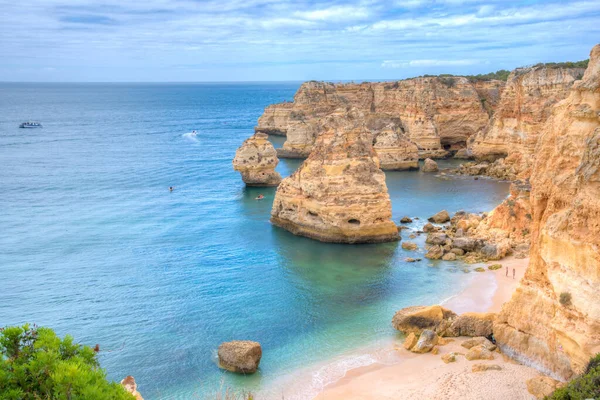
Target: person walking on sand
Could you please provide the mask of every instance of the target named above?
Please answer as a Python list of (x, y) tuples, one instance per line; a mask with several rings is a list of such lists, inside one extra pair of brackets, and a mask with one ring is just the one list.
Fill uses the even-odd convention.
[(516, 270), (517, 269), (513, 268), (513, 279), (515, 279), (515, 276)]
[(506, 277), (508, 277), (509, 269), (508, 265), (506, 268)]

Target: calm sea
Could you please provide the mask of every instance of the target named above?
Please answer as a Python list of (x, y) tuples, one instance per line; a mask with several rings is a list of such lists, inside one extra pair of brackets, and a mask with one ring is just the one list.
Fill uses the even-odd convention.
[[(260, 391), (285, 374), (349, 353), (355, 348), (394, 337), (390, 322), (394, 311), (406, 305), (436, 303), (461, 290), (468, 276), (453, 263), (424, 261), (410, 264), (402, 260), (416, 254), (402, 250), (398, 243), (354, 246), (325, 244), (294, 236), (268, 223), (274, 189), (246, 189), (231, 164), (236, 148), (249, 136), (266, 104), (292, 99), (299, 83), (253, 84), (0, 84), (0, 326), (30, 322), (47, 326), (89, 345), (100, 344), (102, 365), (114, 381), (133, 374), (146, 400), (203, 398), (221, 388)], [(425, 218), (440, 210), (489, 211), (507, 195), (508, 185), (484, 180), (456, 179), (445, 180), (417, 172), (386, 173), (396, 221), (404, 215), (421, 218), (414, 226), (422, 225)], [(261, 368), (254, 376), (240, 377), (219, 371), (214, 361), (215, 350), (222, 340), (254, 339), (263, 345)], [(277, 168), (285, 177), (298, 167), (299, 161), (283, 160)], [(44, 126), (40, 129), (17, 129), (20, 122), (38, 119)], [(253, 200), (261, 192), (266, 200)], [(272, 138), (277, 147), (283, 138)], [(199, 131), (196, 138), (189, 135), (192, 130)]]

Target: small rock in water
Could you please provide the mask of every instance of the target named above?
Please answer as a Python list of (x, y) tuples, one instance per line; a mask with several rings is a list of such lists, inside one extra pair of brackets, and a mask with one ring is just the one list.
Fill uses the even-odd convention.
[(403, 242), (402, 244), (402, 248), (406, 250), (413, 250), (413, 251), (418, 249), (418, 247), (416, 243), (410, 242)]
[(437, 223), (439, 224), (444, 223), (450, 221), (450, 217), (448, 211), (444, 210), (442, 210), (428, 219), (429, 222)]
[(407, 216), (405, 216), (401, 218), (400, 222), (403, 223), (412, 223), (413, 221), (412, 219)]

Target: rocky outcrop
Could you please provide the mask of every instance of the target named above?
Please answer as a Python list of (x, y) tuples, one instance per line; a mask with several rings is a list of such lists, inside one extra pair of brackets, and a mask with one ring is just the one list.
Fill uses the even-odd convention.
[[(397, 128), (393, 134), (389, 130), (367, 124), (373, 136), (384, 135), (375, 142), (375, 149), (382, 161), (382, 168), (398, 169), (408, 165), (413, 169), (415, 145), (418, 157), (443, 157), (466, 146), (467, 139), (488, 125), (490, 116), (503, 83), (498, 81), (482, 82), (475, 84), (462, 77), (423, 77), (394, 82), (336, 84), (312, 81), (302, 84), (295, 96), (293, 103), (285, 103), (268, 106), (255, 129), (260, 132), (287, 135), (287, 140), (278, 152), (281, 157), (308, 157), (318, 135), (325, 131), (324, 120), (330, 115), (354, 108), (363, 113), (365, 120), (383, 118), (393, 119)], [(397, 161), (398, 154), (403, 155)]]
[[(536, 146), (536, 159), (531, 176), (532, 236), (531, 261), (525, 276), (511, 300), (505, 304), (494, 325), (494, 335), (502, 351), (512, 354), (556, 378), (567, 379), (582, 371), (590, 357), (600, 351), (600, 242), (600, 44), (592, 49), (589, 65), (582, 80), (573, 84), (568, 98), (555, 105)], [(565, 299), (571, 295), (570, 302), (560, 301), (562, 293)]]
[(496, 315), (495, 313), (483, 313), (469, 312), (460, 315), (453, 321), (451, 325), (444, 334), (446, 336), (454, 336), (487, 337), (492, 335), (493, 320), (494, 322)]
[[(385, 242), (399, 240), (398, 229), (392, 220), (391, 205), (383, 172), (379, 169), (379, 161), (373, 149), (370, 135), (362, 124), (347, 125), (344, 118), (327, 121), (328, 129), (318, 137), (314, 150), (298, 170), (279, 185), (274, 201), (271, 216), (272, 223), (295, 234), (327, 242), (350, 243), (366, 243)], [(357, 116), (353, 121), (362, 121)]]
[(392, 324), (394, 328), (406, 334), (413, 333), (418, 334), (427, 329), (436, 331), (438, 328), (445, 329), (450, 323), (449, 321), (455, 318), (456, 314), (450, 310), (438, 305), (433, 306), (413, 306), (402, 309), (396, 312), (392, 320)]
[(242, 374), (252, 374), (258, 369), (262, 354), (262, 350), (259, 343), (251, 341), (233, 341), (222, 343), (218, 349), (218, 358), (220, 367), (229, 371)]
[(422, 167), (421, 166), (421, 171), (426, 172), (436, 172), (439, 170), (438, 166), (436, 162), (429, 158), (426, 158)]
[(469, 146), (470, 154), (479, 160), (493, 161), (499, 158), (505, 158), (504, 167), (520, 178), (528, 177), (533, 164), (535, 147), (544, 125), (552, 110), (553, 105), (567, 97), (572, 84), (583, 75), (584, 70), (580, 68), (554, 68), (542, 66), (519, 68), (512, 72), (502, 93), (501, 99), (489, 128), (480, 131), (470, 139)]
[(133, 376), (127, 376), (127, 377), (123, 379), (120, 383), (123, 388), (129, 393), (134, 396), (136, 400), (144, 400), (140, 393), (137, 390), (137, 384)]
[(526, 382), (528, 391), (531, 394), (537, 399), (543, 399), (552, 394), (556, 390), (565, 385), (562, 383), (549, 377), (541, 375), (530, 379)]
[(268, 139), (268, 135), (261, 133), (257, 133), (246, 140), (236, 152), (233, 162), (234, 169), (241, 173), (243, 181), (249, 186), (277, 186), (281, 181), (281, 175), (274, 170), (279, 161), (275, 149)]
[(410, 349), (411, 352), (418, 353), (426, 353), (431, 351), (438, 342), (438, 336), (434, 331), (430, 330), (424, 330), (420, 335), (418, 340), (416, 344)]

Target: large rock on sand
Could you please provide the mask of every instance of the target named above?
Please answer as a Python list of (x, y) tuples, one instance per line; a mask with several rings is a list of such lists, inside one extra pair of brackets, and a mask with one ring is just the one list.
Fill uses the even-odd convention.
[(489, 350), (483, 346), (479, 345), (473, 347), (466, 353), (465, 358), (470, 361), (475, 360), (493, 360), (494, 358), (493, 353)]
[(537, 376), (537, 377), (530, 379), (526, 382), (528, 391), (531, 394), (537, 398), (535, 399), (543, 399), (553, 393), (557, 389), (563, 386), (565, 384), (546, 376)]
[(493, 351), (496, 349), (496, 345), (491, 342), (491, 341), (484, 337), (475, 337), (464, 341), (461, 345), (461, 346), (465, 348), (470, 349), (476, 346), (481, 346), (491, 351)]
[(415, 353), (426, 353), (431, 351), (438, 342), (438, 336), (434, 331), (430, 330), (424, 330), (421, 334), (416, 344), (410, 350)]
[(450, 321), (456, 317), (456, 314), (450, 310), (437, 305), (433, 306), (415, 306), (404, 308), (396, 312), (393, 318), (392, 324), (394, 328), (406, 334), (413, 333), (420, 334), (427, 329), (435, 331), (439, 328), (446, 329), (450, 325)]
[(247, 186), (277, 186), (281, 181), (281, 175), (274, 170), (279, 161), (277, 154), (275, 149), (268, 139), (268, 135), (261, 133), (257, 133), (246, 140), (236, 152), (233, 162), (234, 169), (240, 172), (243, 180)]
[(460, 336), (479, 337), (489, 337), (492, 333), (493, 323), (497, 314), (493, 313), (482, 313), (468, 312), (461, 315), (454, 320), (449, 328), (444, 332), (444, 336), (456, 337)]
[(219, 366), (229, 371), (244, 374), (251, 374), (257, 371), (262, 355), (262, 350), (259, 343), (251, 341), (232, 341), (222, 343), (218, 349)]

